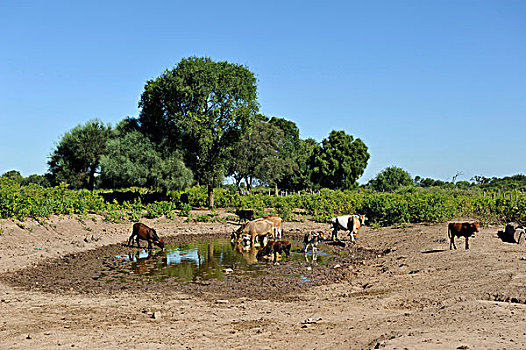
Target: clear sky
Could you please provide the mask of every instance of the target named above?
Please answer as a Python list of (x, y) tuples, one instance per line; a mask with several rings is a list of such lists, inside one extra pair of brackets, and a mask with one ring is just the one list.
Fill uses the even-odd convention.
[(138, 102), (145, 82), (174, 67), (183, 57), (202, 56), (244, 64), (257, 75), (261, 113), (296, 121), (303, 138), (323, 139), (333, 130), (342, 130), (363, 140), (369, 148), (371, 159), (361, 182), (365, 182), (387, 166), (400, 166), (413, 175), (448, 180), (458, 171), (464, 173), (458, 180), (469, 180), (473, 175), (500, 176), (526, 173), (526, 0), (466, 0), (258, 1), (49, 1), (0, 0), (0, 174), (15, 169), (25, 176), (47, 172), (47, 158), (55, 144), (66, 131), (95, 117), (113, 125), (125, 117), (139, 115)]

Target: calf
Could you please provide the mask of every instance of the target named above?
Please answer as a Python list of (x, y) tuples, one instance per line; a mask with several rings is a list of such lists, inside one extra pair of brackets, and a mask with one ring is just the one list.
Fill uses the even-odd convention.
[(277, 253), (281, 254), (285, 253), (287, 259), (290, 255), (291, 243), (288, 241), (269, 241), (267, 245), (264, 246), (257, 254), (257, 258), (259, 259), (265, 256), (267, 256), (273, 254), (274, 256), (274, 260), (273, 258), (274, 263), (276, 262), (277, 258)]
[(132, 233), (128, 241), (128, 246), (133, 246), (132, 242), (135, 236), (136, 238), (137, 245), (140, 249), (140, 239), (148, 241), (148, 249), (152, 249), (152, 242), (163, 250), (165, 246), (164, 240), (160, 239), (155, 230), (155, 229), (149, 227), (141, 223), (135, 223), (133, 226)]
[(320, 232), (313, 232), (307, 233), (304, 235), (304, 239), (303, 241), (304, 245), (304, 249), (303, 249), (305, 258), (308, 262), (307, 254), (308, 248), (310, 246), (312, 250), (313, 261), (314, 260), (316, 260), (316, 252), (317, 246), (320, 241), (325, 239), (325, 235), (323, 232), (319, 231)]
[(478, 232), (479, 232), (479, 223), (477, 222), (469, 223), (471, 222), (453, 222), (448, 224), (448, 236), (450, 239), (450, 251), (452, 248), (457, 249), (454, 240), (455, 236), (460, 237), (465, 237), (465, 249), (469, 249), (468, 238)]

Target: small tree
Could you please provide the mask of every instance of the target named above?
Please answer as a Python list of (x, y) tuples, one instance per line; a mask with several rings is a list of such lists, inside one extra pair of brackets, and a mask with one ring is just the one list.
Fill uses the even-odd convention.
[(23, 177), (19, 171), (15, 170), (11, 170), (6, 172), (0, 177), (5, 178), (6, 178), (14, 181), (19, 184), (21, 184), (22, 183), (24, 178)]
[(321, 152), (315, 155), (313, 162), (314, 166), (313, 172), (314, 182), (323, 187), (334, 189), (350, 189), (355, 187), (357, 179), (363, 174), (370, 156), (367, 147), (360, 139), (356, 139), (342, 131), (336, 131), (332, 130), (328, 138), (322, 141)]
[(369, 186), (373, 189), (380, 192), (392, 192), (403, 186), (410, 186), (413, 182), (411, 177), (408, 172), (396, 166), (391, 166), (393, 167), (388, 167), (377, 174), (377, 176), (369, 182)]
[(61, 182), (66, 182), (73, 188), (86, 188), (90, 190), (94, 189), (96, 175), (99, 170), (100, 160), (105, 151), (106, 143), (109, 137), (111, 126), (105, 126), (99, 119), (93, 119), (83, 125), (79, 125), (64, 134), (56, 146), (55, 150), (51, 153), (48, 163), (49, 169), (49, 177), (53, 185), (57, 185)]
[(100, 178), (102, 186), (108, 188), (120, 188), (134, 186), (155, 188), (164, 191), (172, 189), (183, 189), (191, 185), (193, 181), (192, 172), (186, 167), (181, 159), (175, 154), (164, 155), (156, 149), (155, 145), (138, 131), (132, 131), (116, 137), (108, 142), (106, 154), (101, 157), (101, 171)]

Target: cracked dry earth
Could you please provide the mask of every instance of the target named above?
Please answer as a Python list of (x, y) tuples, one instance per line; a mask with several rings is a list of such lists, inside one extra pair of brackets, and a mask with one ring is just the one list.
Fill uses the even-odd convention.
[[(449, 250), (445, 225), (411, 225), (406, 228), (384, 228), (376, 230), (364, 226), (359, 234), (357, 247), (322, 245), (320, 250), (334, 253), (335, 258), (323, 266), (284, 259), (279, 265), (265, 264), (264, 274), (252, 278), (189, 284), (181, 286), (172, 281), (114, 286), (108, 283), (95, 283), (90, 274), (102, 266), (96, 261), (117, 252), (129, 252), (131, 248), (122, 245), (130, 234), (131, 224), (108, 224), (95, 217), (79, 219), (68, 217), (54, 217), (42, 223), (32, 222), (0, 221), (3, 232), (0, 236), (0, 349), (45, 349), (68, 348), (113, 349), (131, 348), (152, 349), (519, 349), (526, 349), (526, 246), (502, 242), (497, 236), (499, 226), (483, 228), (470, 242), (470, 250), (465, 250), (461, 239), (455, 252)], [(173, 220), (144, 220), (169, 241), (186, 242), (200, 236), (228, 237), (233, 228), (227, 224), (214, 223), (184, 224), (180, 218)], [(293, 249), (298, 250), (300, 236), (309, 230), (328, 230), (328, 224), (304, 223), (285, 223), (285, 237), (293, 241)], [(309, 283), (282, 277), (301, 273), (309, 277)]]

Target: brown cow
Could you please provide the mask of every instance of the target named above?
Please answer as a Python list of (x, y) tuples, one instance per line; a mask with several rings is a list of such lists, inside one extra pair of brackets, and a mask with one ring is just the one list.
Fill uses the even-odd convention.
[(478, 232), (479, 232), (479, 222), (453, 222), (448, 224), (448, 236), (450, 239), (450, 251), (452, 248), (457, 249), (454, 240), (455, 236), (460, 237), (465, 237), (465, 249), (469, 249), (468, 238)]
[(237, 243), (242, 243), (244, 235), (250, 235), (251, 245), (254, 246), (256, 242), (257, 237), (262, 247), (263, 246), (264, 236), (271, 235), (273, 231), (274, 225), (271, 221), (263, 219), (258, 219), (256, 220), (247, 222), (240, 227), (234, 232), (237, 239)]
[(273, 254), (274, 257), (273, 262), (276, 263), (277, 259), (277, 254), (281, 254), (285, 253), (287, 259), (290, 255), (291, 243), (288, 241), (269, 241), (268, 244), (257, 253), (257, 258), (259, 259), (266, 256)]
[(152, 242), (163, 250), (165, 246), (164, 240), (160, 239), (155, 230), (155, 229), (149, 227), (144, 224), (140, 223), (135, 223), (133, 226), (132, 233), (128, 241), (128, 246), (133, 246), (132, 241), (135, 236), (136, 238), (137, 245), (140, 249), (140, 245), (139, 241), (142, 239), (148, 241), (148, 249), (152, 249)]

